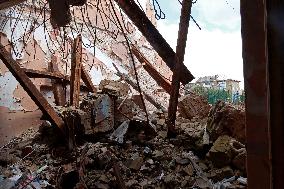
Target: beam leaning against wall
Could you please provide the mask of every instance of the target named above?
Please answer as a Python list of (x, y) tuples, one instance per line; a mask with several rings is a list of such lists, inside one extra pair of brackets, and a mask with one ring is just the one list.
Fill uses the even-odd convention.
[(53, 108), (44, 97), (25, 73), (20, 66), (11, 56), (11, 55), (5, 48), (1, 43), (0, 45), (0, 58), (24, 89), (41, 110), (41, 111), (49, 117), (52, 123), (53, 122), (64, 134), (64, 124), (63, 120), (59, 117)]
[[(141, 32), (156, 51), (165, 62), (169, 68), (173, 71), (175, 66), (175, 53), (173, 50), (163, 37), (152, 23), (144, 13), (135, 2), (134, 0), (127, 0), (129, 1), (121, 0), (115, 0), (117, 3), (136, 26)], [(180, 80), (183, 84), (186, 84), (194, 79), (194, 77), (191, 73), (185, 66), (186, 65), (182, 65), (180, 75), (181, 75)]]

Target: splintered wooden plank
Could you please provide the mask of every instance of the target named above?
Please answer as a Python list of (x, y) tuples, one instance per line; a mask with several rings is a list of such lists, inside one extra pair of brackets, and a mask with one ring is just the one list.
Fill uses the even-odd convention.
[[(54, 98), (55, 100), (55, 104), (59, 106), (64, 106), (66, 103), (66, 97), (65, 92), (63, 87), (63, 83), (61, 81), (52, 79), (51, 82), (52, 82)], [(52, 59), (49, 66), (49, 70), (53, 73), (59, 73), (59, 71), (57, 63), (57, 57), (53, 56), (52, 55)]]
[(82, 64), (81, 65), (82, 59), (82, 40), (81, 35), (78, 35), (76, 39), (74, 40), (71, 58), (71, 69), (70, 88), (70, 102), (72, 106), (78, 107), (79, 105), (80, 87), (81, 72), (81, 68)]
[(3, 62), (7, 67), (23, 88), (44, 114), (47, 115), (51, 122), (55, 125), (60, 128), (63, 133), (64, 133), (64, 124), (63, 120), (59, 117), (53, 108), (44, 97), (36, 87), (17, 62), (13, 59), (11, 55), (5, 48), (1, 43), (0, 46), (0, 57)]

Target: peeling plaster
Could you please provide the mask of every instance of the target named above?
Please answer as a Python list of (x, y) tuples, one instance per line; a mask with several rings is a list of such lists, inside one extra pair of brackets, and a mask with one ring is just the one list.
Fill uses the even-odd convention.
[(45, 35), (45, 31), (43, 26), (39, 26), (41, 27), (36, 28), (34, 34), (34, 38), (38, 43), (41, 48), (41, 49), (46, 55), (50, 55), (50, 52), (48, 48), (48, 44), (50, 40), (49, 35)]
[(13, 96), (16, 98), (21, 100), (20, 102), (23, 109), (23, 110), (28, 111), (34, 111), (38, 109), (38, 107), (37, 106), (26, 92), (21, 86), (19, 83), (13, 93)]
[(1, 11), (0, 14), (8, 17), (12, 17), (22, 19), (21, 22), (16, 22), (16, 19), (9, 19), (5, 18), (2, 16), (0, 20), (1, 24), (2, 22), (2, 21), (6, 19), (7, 20), (6, 24), (2, 27), (0, 31), (6, 34), (9, 41), (11, 41), (14, 45), (14, 50), (11, 50), (12, 57), (15, 59), (22, 59), (24, 55), (23, 56), (22, 50), (24, 46), (23, 44), (22, 37), (25, 31), (25, 28), (30, 28), (31, 25), (29, 21), (24, 20), (24, 18), (15, 11), (12, 11), (12, 9), (8, 9), (8, 10)]
[(2, 76), (0, 78), (0, 84), (1, 82), (0, 89), (0, 106), (2, 106), (10, 108), (12, 110), (23, 110), (23, 108), (20, 103), (14, 96), (13, 94), (18, 84), (17, 80), (14, 77), (11, 72), (7, 72)]

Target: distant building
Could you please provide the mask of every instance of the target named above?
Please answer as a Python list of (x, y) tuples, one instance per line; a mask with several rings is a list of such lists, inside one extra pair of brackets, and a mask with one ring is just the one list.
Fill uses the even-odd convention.
[[(185, 94), (187, 94), (191, 91), (193, 91), (201, 95), (203, 95), (207, 97), (208, 102), (212, 104), (216, 103), (217, 100), (223, 100), (229, 102), (236, 103), (243, 102), (243, 92), (240, 87), (240, 81), (231, 79), (220, 79), (219, 75), (215, 75), (213, 76), (209, 76), (201, 77), (194, 83), (190, 83), (186, 85), (185, 90)], [(214, 90), (203, 90), (207, 88), (208, 89), (216, 89)]]
[(209, 76), (201, 77), (194, 83), (189, 83), (187, 89), (189, 89), (193, 88), (197, 86), (201, 86), (206, 88), (221, 89), (221, 90), (223, 89), (232, 93), (233, 94), (240, 93), (238, 94), (242, 93), (241, 89), (240, 88), (240, 81), (231, 79), (219, 79), (219, 76), (217, 75), (213, 75), (215, 76)]

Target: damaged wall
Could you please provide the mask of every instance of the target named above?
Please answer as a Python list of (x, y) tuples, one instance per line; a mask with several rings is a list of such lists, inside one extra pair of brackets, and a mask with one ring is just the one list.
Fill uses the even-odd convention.
[[(0, 41), (20, 64), (24, 68), (44, 71), (48, 71), (48, 64), (51, 60), (51, 56), (54, 55), (58, 57), (58, 67), (60, 72), (65, 75), (70, 75), (71, 50), (72, 40), (76, 37), (77, 33), (72, 30), (53, 29), (49, 22), (45, 25), (39, 24), (44, 20), (44, 16), (39, 14), (44, 2), (31, 0), (25, 4), (24, 9), (20, 9), (16, 6), (6, 10), (1, 10), (0, 15), (0, 22), (2, 23), (0, 27)], [(109, 2), (102, 0), (98, 7), (93, 0), (89, 0), (85, 9), (88, 13), (89, 22), (85, 22), (85, 28), (82, 29), (82, 33), (84, 45), (83, 52), (83, 64), (90, 75), (93, 83), (98, 86), (102, 79), (116, 80), (120, 78), (115, 75), (116, 70), (112, 67), (112, 62), (124, 73), (130, 74), (134, 78), (133, 67), (124, 36), (118, 29), (117, 25), (106, 16), (111, 13)], [(38, 108), (12, 75), (3, 63), (0, 60), (0, 107), (5, 107), (11, 110), (30, 112), (34, 112)], [(170, 70), (138, 30), (127, 17), (117, 6), (115, 10), (121, 22), (127, 26), (127, 35), (132, 43), (136, 45), (140, 50), (162, 75), (169, 79), (171, 78), (171, 72)], [(138, 66), (139, 79), (142, 86), (142, 90), (156, 95), (161, 103), (165, 106), (168, 101), (169, 96), (163, 91), (143, 68), (139, 67), (140, 63), (135, 59), (136, 68)], [(50, 79), (40, 78), (32, 79), (33, 82), (51, 104), (55, 104)], [(82, 16), (81, 8), (73, 7), (76, 22), (72, 22), (71, 26), (77, 27), (77, 24), (85, 21), (86, 17)], [(146, 12), (152, 22), (156, 24), (152, 6), (148, 0), (146, 7)], [(91, 27), (90, 23), (96, 23), (96, 36), (97, 40), (95, 48), (93, 42), (94, 36), (87, 27)], [(6, 117), (7, 112), (3, 111), (0, 115), (2, 117)], [(33, 23), (39, 23), (38, 27), (34, 28)], [(31, 16), (31, 10), (34, 11), (34, 17)], [(109, 21), (107, 29), (104, 25)], [(97, 10), (101, 13), (109, 13), (107, 14), (98, 14)], [(133, 90), (133, 96), (137, 93)], [(19, 10), (23, 10), (22, 15)], [(64, 35), (64, 41), (61, 40)], [(13, 48), (11, 46), (12, 42)]]

